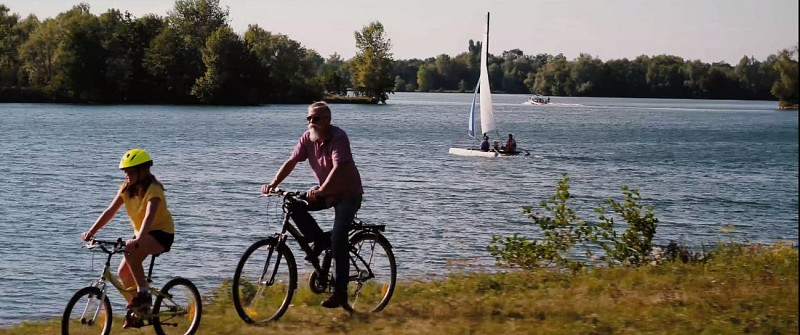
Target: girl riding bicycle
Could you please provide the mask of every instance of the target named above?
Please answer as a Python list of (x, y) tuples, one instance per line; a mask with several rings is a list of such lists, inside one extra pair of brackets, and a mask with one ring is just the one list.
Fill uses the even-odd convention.
[[(149, 294), (142, 263), (147, 256), (169, 251), (174, 239), (174, 224), (165, 199), (163, 185), (149, 172), (153, 162), (149, 154), (141, 149), (132, 149), (124, 154), (120, 161), (119, 167), (125, 174), (125, 179), (114, 198), (88, 231), (81, 234), (82, 240), (89, 240), (114, 217), (120, 208), (124, 204), (134, 230), (134, 237), (126, 242), (124, 259), (120, 263), (118, 274), (124, 286), (131, 291), (123, 293), (128, 303), (129, 312), (135, 309), (148, 309), (152, 302), (152, 298)], [(141, 324), (141, 320), (133, 320), (128, 312), (123, 328), (135, 327)], [(134, 286), (137, 290), (135, 297), (132, 291)]]

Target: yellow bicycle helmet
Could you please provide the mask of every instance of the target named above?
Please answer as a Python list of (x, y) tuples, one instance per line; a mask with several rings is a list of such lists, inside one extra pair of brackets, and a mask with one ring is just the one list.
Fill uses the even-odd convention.
[(144, 164), (152, 161), (151, 157), (147, 152), (142, 149), (135, 148), (137, 149), (132, 149), (125, 153), (120, 160), (119, 169), (124, 169)]

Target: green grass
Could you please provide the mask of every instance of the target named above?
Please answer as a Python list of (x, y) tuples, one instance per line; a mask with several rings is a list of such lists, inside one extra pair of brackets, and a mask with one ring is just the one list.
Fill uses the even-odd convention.
[[(280, 321), (261, 327), (248, 326), (237, 317), (230, 300), (228, 282), (207, 297), (199, 334), (290, 334), (295, 335), (318, 334), (746, 334), (798, 334), (798, 249), (777, 244), (771, 246), (755, 245), (745, 246), (731, 244), (718, 247), (712, 258), (705, 263), (672, 263), (634, 268), (601, 268), (574, 274), (546, 270), (514, 271), (503, 274), (461, 274), (430, 282), (402, 282), (387, 309), (377, 314), (351, 316), (340, 310), (327, 310), (318, 306), (323, 296), (313, 294), (302, 284), (293, 300), (294, 304)], [(0, 335), (33, 334), (58, 334), (58, 319), (47, 322), (26, 323), (0, 330)], [(113, 333), (134, 334), (154, 334), (152, 329), (118, 331), (121, 321), (115, 320)]]

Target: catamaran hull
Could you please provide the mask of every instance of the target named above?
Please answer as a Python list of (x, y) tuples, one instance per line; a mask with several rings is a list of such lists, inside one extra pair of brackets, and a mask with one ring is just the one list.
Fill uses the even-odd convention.
[(528, 104), (537, 105), (545, 105), (550, 103), (544, 102), (540, 102), (536, 101), (528, 100)]
[(520, 154), (520, 152), (504, 152), (486, 151), (482, 151), (478, 149), (449, 148), (449, 154), (462, 156), (481, 157), (486, 157), (490, 158), (497, 157), (516, 156)]

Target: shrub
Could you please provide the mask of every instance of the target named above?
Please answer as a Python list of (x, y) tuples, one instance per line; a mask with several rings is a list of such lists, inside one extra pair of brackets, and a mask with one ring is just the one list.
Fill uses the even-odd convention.
[[(568, 174), (563, 174), (558, 183), (555, 194), (539, 204), (542, 211), (534, 211), (534, 206), (524, 206), (523, 211), (541, 233), (541, 239), (529, 238), (519, 234), (508, 237), (494, 235), (487, 249), (500, 265), (529, 269), (541, 267), (553, 267), (575, 271), (588, 267), (587, 259), (593, 259), (593, 250), (603, 250), (605, 254), (598, 256), (609, 265), (639, 266), (655, 261), (664, 249), (654, 249), (653, 241), (658, 221), (650, 206), (641, 205), (641, 197), (637, 190), (622, 186), (624, 200), (621, 204), (612, 199), (605, 200), (611, 212), (602, 206), (594, 210), (599, 214), (599, 221), (594, 224), (589, 224), (581, 219), (569, 205), (569, 199), (574, 197), (570, 192), (569, 179)], [(628, 224), (627, 228), (619, 234), (613, 215), (618, 216)], [(577, 246), (583, 246), (583, 257), (578, 257), (579, 253), (573, 249)], [(679, 250), (667, 248), (667, 253), (672, 253), (678, 258)], [(659, 250), (659, 255), (654, 252)]]
[(611, 210), (628, 223), (628, 227), (620, 236), (615, 229), (615, 219), (607, 214), (607, 209), (602, 206), (594, 210), (600, 215), (596, 227), (593, 238), (605, 252), (604, 260), (610, 264), (617, 263), (627, 265), (637, 266), (651, 262), (653, 258), (652, 254), (653, 248), (652, 240), (655, 235), (658, 221), (655, 217), (651, 206), (642, 206), (641, 197), (637, 190), (622, 186), (621, 188), (625, 198), (623, 204), (610, 199), (605, 200)]

